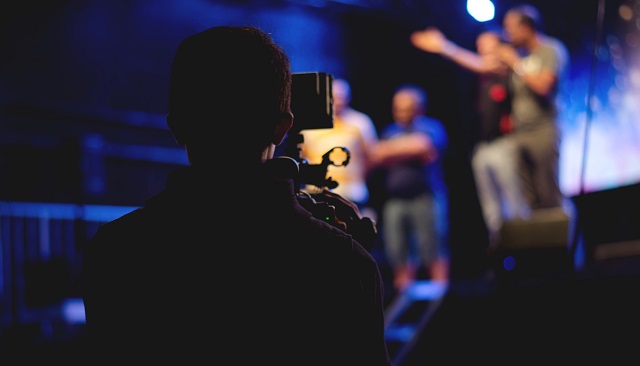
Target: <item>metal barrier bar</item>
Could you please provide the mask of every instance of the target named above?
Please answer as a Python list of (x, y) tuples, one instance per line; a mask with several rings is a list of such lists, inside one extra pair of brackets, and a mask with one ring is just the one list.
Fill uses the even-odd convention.
[[(134, 206), (86, 205), (62, 203), (0, 201), (0, 296), (0, 306), (3, 310), (0, 316), (0, 327), (40, 320), (49, 313), (31, 309), (28, 294), (34, 295), (33, 289), (28, 289), (28, 280), (27, 271), (35, 264), (47, 264), (59, 259), (66, 263), (73, 263), (78, 257), (78, 244), (87, 240), (94, 234), (100, 224), (110, 221), (136, 209)], [(62, 318), (67, 308), (68, 299), (63, 299), (59, 307)], [(36, 281), (43, 279), (41, 275)]]

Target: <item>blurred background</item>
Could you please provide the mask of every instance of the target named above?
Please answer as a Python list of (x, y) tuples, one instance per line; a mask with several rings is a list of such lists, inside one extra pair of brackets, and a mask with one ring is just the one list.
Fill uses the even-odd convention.
[[(504, 0), (480, 1), (478, 5), (487, 18), (473, 18), (473, 0), (271, 0), (267, 1), (155, 0), (25, 0), (4, 5), (0, 20), (0, 351), (21, 348), (68, 358), (80, 357), (84, 332), (84, 315), (77, 282), (82, 253), (79, 249), (100, 224), (142, 205), (146, 198), (162, 189), (168, 172), (187, 163), (185, 152), (176, 145), (165, 124), (170, 61), (179, 42), (186, 36), (213, 25), (256, 25), (271, 34), (290, 56), (294, 72), (323, 71), (352, 82), (352, 106), (370, 115), (379, 129), (391, 121), (391, 96), (395, 86), (409, 81), (423, 86), (431, 96), (428, 114), (443, 120), (450, 138), (450, 148), (445, 159), (445, 172), (451, 198), (452, 279), (469, 280), (485, 276), (487, 267), (485, 231), (468, 160), (479, 131), (476, 110), (477, 76), (436, 55), (417, 50), (409, 43), (410, 32), (434, 25), (460, 46), (475, 50), (475, 37), (481, 30), (501, 24), (503, 12), (520, 1)], [(532, 0), (543, 16), (546, 33), (562, 40), (570, 51), (570, 67), (562, 102), (561, 187), (569, 202), (585, 215), (574, 236), (593, 243), (625, 242), (617, 257), (629, 257), (639, 253), (635, 207), (640, 173), (640, 35), (640, 3), (636, 0)], [(242, 135), (229, 139), (229, 157), (243, 146)], [(379, 247), (375, 253), (385, 276), (389, 273)], [(586, 237), (582, 231), (586, 225), (591, 229)]]

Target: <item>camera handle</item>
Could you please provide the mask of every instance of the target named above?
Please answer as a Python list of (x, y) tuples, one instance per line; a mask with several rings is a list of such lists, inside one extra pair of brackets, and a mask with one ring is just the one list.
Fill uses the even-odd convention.
[[(329, 165), (340, 166), (347, 166), (351, 157), (349, 150), (345, 147), (335, 147), (326, 152), (322, 157), (322, 162), (319, 164), (309, 164), (307, 160), (302, 158), (300, 144), (304, 143), (304, 137), (299, 131), (290, 134), (285, 138), (283, 149), (283, 155), (293, 158), (298, 164), (299, 173), (295, 178), (296, 189), (299, 189), (302, 185), (309, 184), (322, 188), (325, 187), (331, 189), (338, 187), (338, 182), (327, 176), (327, 170)], [(345, 153), (345, 160), (341, 163), (337, 163), (331, 160), (331, 153), (338, 149)]]
[[(311, 184), (320, 187), (326, 187), (330, 189), (336, 188), (338, 186), (338, 182), (327, 176), (327, 170), (329, 165), (338, 166), (347, 166), (350, 159), (350, 151), (345, 147), (334, 147), (322, 155), (322, 162), (319, 164), (309, 164), (304, 161), (300, 165), (300, 169), (301, 183)], [(336, 150), (341, 150), (346, 156), (345, 160), (339, 164), (331, 160), (331, 153)]]
[[(323, 201), (316, 201), (311, 194), (301, 191), (296, 188), (296, 198), (301, 205), (312, 213), (314, 217), (333, 225), (337, 225), (335, 207)], [(288, 156), (279, 156), (268, 160), (266, 166), (270, 174), (282, 179), (293, 178), (295, 183), (299, 176), (301, 164), (293, 158)], [(311, 167), (317, 167), (321, 165), (314, 165)], [(308, 167), (311, 165), (303, 165)]]

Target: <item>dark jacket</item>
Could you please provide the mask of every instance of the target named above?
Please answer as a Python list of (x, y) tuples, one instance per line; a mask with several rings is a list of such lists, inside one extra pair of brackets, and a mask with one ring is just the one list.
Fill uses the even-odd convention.
[(197, 360), (201, 364), (349, 365), (390, 365), (384, 340), (383, 285), (378, 266), (372, 256), (349, 235), (335, 227), (316, 219), (297, 202), (292, 179), (278, 179), (262, 172), (241, 183), (199, 173), (189, 166), (169, 176), (166, 190), (147, 201), (143, 207), (102, 226), (84, 250), (83, 279), (86, 318), (93, 355), (98, 359), (109, 357), (124, 359), (138, 358), (145, 361)]

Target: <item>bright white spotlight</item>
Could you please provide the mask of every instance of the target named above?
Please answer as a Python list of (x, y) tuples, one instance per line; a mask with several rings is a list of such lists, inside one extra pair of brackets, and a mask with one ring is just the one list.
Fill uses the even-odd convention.
[(495, 15), (495, 7), (491, 0), (467, 0), (467, 11), (473, 18), (479, 22), (484, 22), (489, 21), (493, 19)]

